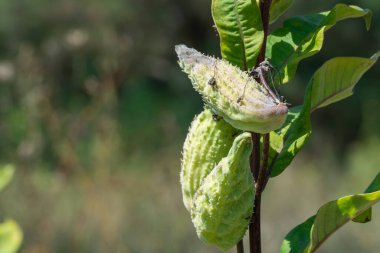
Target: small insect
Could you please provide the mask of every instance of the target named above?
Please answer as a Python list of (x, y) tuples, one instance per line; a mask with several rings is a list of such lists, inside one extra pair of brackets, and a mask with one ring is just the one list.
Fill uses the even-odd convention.
[(258, 65), (266, 72), (273, 71), (274, 69), (274, 68), (270, 62), (268, 58), (267, 58)]
[(291, 103), (288, 103), (285, 98), (284, 96), (280, 96), (281, 103), (286, 105), (287, 106), (291, 106)]
[(216, 71), (217, 65), (216, 67), (217, 62), (215, 60), (214, 65), (214, 72), (212, 77), (208, 80), (208, 84), (212, 86), (212, 87), (216, 87), (216, 81), (215, 74), (216, 76)]
[(246, 82), (243, 89), (243, 91), (242, 95), (238, 98), (236, 102), (240, 105), (241, 105), (245, 95), (247, 84)]
[(216, 81), (214, 76), (212, 77), (208, 80), (208, 84), (214, 87), (216, 85)]
[(212, 118), (214, 121), (218, 121), (222, 119), (222, 117), (216, 114), (214, 114), (213, 113)]
[(255, 79), (259, 78), (259, 73), (257, 69), (253, 67), (252, 69), (248, 71), (248, 73), (251, 77)]

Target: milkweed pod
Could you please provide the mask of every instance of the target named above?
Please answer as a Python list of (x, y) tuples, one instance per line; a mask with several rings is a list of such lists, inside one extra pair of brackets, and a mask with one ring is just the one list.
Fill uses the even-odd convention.
[(183, 147), (183, 155), (181, 173), (180, 177), (183, 196), (183, 201), (186, 208), (190, 211), (192, 204), (193, 197), (203, 180), (221, 159), (227, 155), (235, 138), (240, 132), (222, 119), (215, 117), (209, 109), (205, 109), (202, 113), (195, 117), (191, 125)]
[(277, 129), (281, 127), (285, 120), (288, 110), (287, 106), (278, 99), (270, 95), (269, 91), (264, 88), (246, 73), (226, 61), (203, 55), (194, 49), (189, 48), (184, 45), (177, 45), (175, 49), (179, 59), (179, 64), (186, 74), (187, 73), (194, 87), (201, 95), (203, 99), (217, 114), (221, 116), (234, 127), (246, 131), (250, 131), (264, 134)]
[(249, 165), (249, 159), (252, 149), (252, 142), (250, 133), (244, 133), (236, 137), (227, 156), (221, 160), (218, 164), (207, 176), (195, 194), (191, 214), (192, 220), (198, 235), (202, 240), (208, 243), (214, 244), (223, 249), (226, 250), (237, 244), (243, 237), (248, 227), (253, 209), (254, 193), (255, 193), (253, 179)]

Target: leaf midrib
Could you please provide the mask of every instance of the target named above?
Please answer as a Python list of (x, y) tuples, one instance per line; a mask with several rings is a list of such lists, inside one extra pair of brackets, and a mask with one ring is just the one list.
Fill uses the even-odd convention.
[[(314, 253), (326, 240), (340, 228), (346, 224), (350, 221), (354, 219), (362, 214), (367, 210), (376, 204), (380, 201), (380, 199), (374, 201), (372, 205), (356, 215), (352, 218), (348, 217), (342, 224), (338, 226), (330, 233), (320, 241), (311, 249), (309, 248), (310, 251), (307, 252), (312, 253)], [(310, 239), (310, 242), (309, 247), (312, 246), (312, 242)], [(314, 223), (313, 226), (314, 228)]]
[(337, 92), (332, 94), (333, 95), (328, 96), (321, 100), (313, 106), (310, 110), (311, 113), (315, 111), (316, 109), (320, 108), (319, 106), (323, 104), (327, 101), (346, 91), (351, 90), (352, 92), (353, 85), (351, 85), (346, 88), (338, 90)]
[(244, 38), (244, 34), (242, 29), (241, 22), (238, 10), (237, 8), (238, 8), (237, 4), (237, 0), (234, 0), (234, 10), (236, 18), (237, 26), (238, 24), (239, 33), (241, 41), (241, 47), (242, 53), (243, 65), (245, 72), (247, 69), (246, 52)]

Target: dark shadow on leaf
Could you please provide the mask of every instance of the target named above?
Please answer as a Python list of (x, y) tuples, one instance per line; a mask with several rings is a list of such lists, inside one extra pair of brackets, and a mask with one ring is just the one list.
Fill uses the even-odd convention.
[(281, 249), (281, 253), (300, 253), (309, 245), (310, 241), (310, 232), (314, 223), (315, 217), (316, 216), (312, 216), (304, 222), (292, 229), (286, 236), (283, 242)]

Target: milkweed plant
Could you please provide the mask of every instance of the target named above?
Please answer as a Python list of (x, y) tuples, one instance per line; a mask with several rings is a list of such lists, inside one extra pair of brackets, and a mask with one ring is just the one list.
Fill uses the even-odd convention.
[[(243, 238), (248, 232), (250, 253), (261, 253), (260, 215), (261, 197), (270, 178), (278, 176), (286, 169), (311, 136), (311, 119), (312, 112), (351, 96), (354, 88), (364, 73), (376, 63), (380, 52), (374, 53), (373, 57), (336, 57), (327, 61), (312, 75), (305, 91), (303, 105), (292, 106), (279, 96), (275, 87), (281, 85), (286, 88), (285, 84), (294, 78), (300, 61), (319, 52), (323, 45), (324, 33), (338, 22), (351, 18), (362, 18), (368, 31), (370, 27), (372, 12), (357, 6), (338, 4), (330, 10), (310, 15), (292, 17), (284, 21), (283, 25), (269, 33), (269, 28), (292, 4), (294, 0), (212, 0), (212, 16), (219, 35), (222, 59), (215, 58), (185, 45), (175, 46), (180, 66), (204, 101), (204, 111), (194, 118), (184, 144), (180, 178), (184, 204), (189, 213), (198, 236), (201, 240), (225, 250), (235, 247), (238, 253), (244, 252)], [(283, 253), (296, 253), (315, 252), (328, 237), (349, 221), (364, 223), (371, 220), (371, 207), (380, 200), (380, 172), (364, 192), (333, 200), (320, 207), (314, 215), (291, 230), (285, 237), (279, 251)]]

